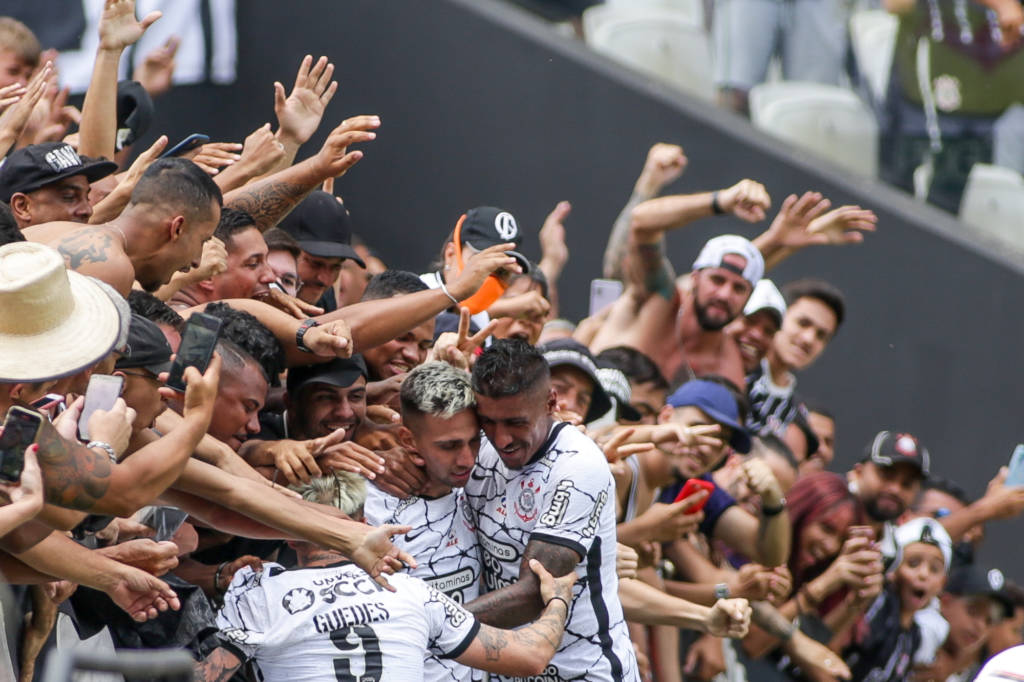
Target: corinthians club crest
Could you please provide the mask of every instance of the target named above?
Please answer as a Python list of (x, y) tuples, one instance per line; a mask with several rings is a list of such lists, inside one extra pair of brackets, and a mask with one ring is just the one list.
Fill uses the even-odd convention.
[(514, 510), (516, 514), (522, 521), (527, 522), (532, 521), (538, 517), (538, 497), (541, 487), (532, 480), (526, 481), (520, 481), (520, 489), (517, 500), (514, 503)]

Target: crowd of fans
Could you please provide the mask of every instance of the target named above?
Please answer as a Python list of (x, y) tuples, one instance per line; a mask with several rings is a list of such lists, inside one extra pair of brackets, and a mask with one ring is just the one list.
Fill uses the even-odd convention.
[[(806, 191), (775, 203), (754, 179), (694, 195), (659, 196), (688, 164), (680, 146), (654, 144), (622, 213), (611, 223), (602, 276), (623, 283), (623, 293), (576, 324), (557, 316), (569, 202), (556, 205), (538, 233), (542, 257), (532, 261), (519, 248), (531, 231), (508, 210), (480, 205), (437, 231), (440, 257), (417, 274), (389, 268), (354, 231), (332, 184), (372, 151), (380, 118), (356, 114), (334, 126), (322, 147), (298, 163), (296, 153), (314, 134), (337, 87), (328, 57), (304, 57), (290, 92), (275, 83), (277, 125), (245, 133), (243, 145), (213, 141), (165, 158), (166, 136), (127, 161), (153, 95), (141, 83), (117, 81), (117, 62), (160, 15), (136, 19), (134, 0), (105, 0), (93, 77), (80, 113), (62, 103), (54, 67), (27, 26), (0, 18), (0, 384), (7, 427), (0, 441), (0, 568), (6, 580), (0, 672), (25, 682), (40, 674), (49, 652), (182, 649), (192, 655), (199, 680), (659, 680), (968, 680), (991, 658), (978, 679), (1019, 679), (1024, 667), (1024, 591), (973, 558), (987, 523), (1024, 512), (1024, 486), (1007, 485), (1003, 467), (976, 501), (945, 478), (920, 439), (885, 423), (850, 471), (834, 471), (836, 424), (825, 395), (812, 402), (796, 391), (799, 374), (822, 355), (846, 318), (845, 296), (832, 284), (810, 277), (776, 286), (765, 274), (803, 248), (856, 245), (877, 227), (874, 213)], [(664, 253), (669, 231), (722, 214), (770, 226), (753, 241), (734, 235), (715, 236), (678, 275)], [(120, 398), (81, 417), (103, 376), (120, 378)], [(13, 418), (41, 415), (31, 446), (12, 451)], [(193, 334), (210, 324), (218, 336), (210, 361), (195, 357)]]

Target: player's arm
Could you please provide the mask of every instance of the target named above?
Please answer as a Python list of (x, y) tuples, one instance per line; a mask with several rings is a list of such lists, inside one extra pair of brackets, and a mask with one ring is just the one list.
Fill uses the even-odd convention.
[(541, 601), (542, 611), (536, 621), (518, 630), (508, 631), (482, 624), (476, 636), (465, 651), (455, 659), (465, 665), (497, 674), (513, 676), (529, 676), (541, 674), (557, 650), (561, 640), (568, 615), (568, 605), (572, 599), (572, 586), (576, 580), (576, 574), (571, 571), (563, 577), (555, 579), (538, 560), (528, 560), (523, 562), (538, 584), (538, 597)]
[(235, 653), (224, 647), (218, 647), (208, 654), (203, 660), (196, 663), (194, 669), (194, 676), (195, 682), (227, 682), (241, 666), (243, 662)]
[(572, 572), (582, 559), (581, 555), (569, 547), (540, 540), (534, 539), (527, 544), (521, 566), (519, 580), (513, 584), (481, 596), (464, 606), (482, 623), (503, 628), (518, 627), (538, 617), (544, 607), (544, 602), (541, 597), (541, 582), (530, 566), (531, 560), (536, 560), (552, 575), (560, 578)]

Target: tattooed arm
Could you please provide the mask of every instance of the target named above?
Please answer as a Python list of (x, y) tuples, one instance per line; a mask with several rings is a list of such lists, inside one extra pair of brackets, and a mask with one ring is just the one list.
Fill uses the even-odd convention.
[(572, 570), (563, 577), (556, 579), (545, 569), (541, 562), (535, 559), (523, 561), (527, 571), (539, 582), (539, 598), (543, 607), (538, 619), (528, 626), (512, 631), (503, 630), (486, 625), (481, 625), (479, 632), (464, 653), (455, 659), (459, 662), (475, 668), (503, 675), (516, 676), (540, 675), (556, 652), (561, 641), (568, 614), (568, 606), (572, 601), (572, 587), (577, 577)]
[(571, 574), (583, 558), (575, 551), (565, 546), (532, 539), (526, 547), (518, 581), (513, 584), (483, 595), (465, 605), (466, 609), (475, 615), (481, 622), (498, 627), (509, 628), (520, 626), (535, 618), (540, 613), (544, 603), (541, 597), (541, 582), (530, 566), (531, 560), (536, 560), (554, 576), (562, 577)]
[(327, 179), (339, 177), (362, 158), (362, 151), (347, 151), (351, 144), (373, 140), (376, 134), (370, 131), (380, 125), (379, 117), (371, 116), (357, 116), (345, 121), (331, 132), (320, 151), (314, 156), (302, 162), (226, 194), (224, 198), (224, 205), (248, 212), (254, 218), (259, 229), (264, 232), (282, 219), (311, 192)]
[(121, 236), (113, 230), (102, 227), (80, 229), (50, 244), (59, 251), (64, 258), (68, 268), (77, 272), (100, 279), (113, 287), (123, 296), (127, 297), (135, 280), (134, 267), (122, 248)]

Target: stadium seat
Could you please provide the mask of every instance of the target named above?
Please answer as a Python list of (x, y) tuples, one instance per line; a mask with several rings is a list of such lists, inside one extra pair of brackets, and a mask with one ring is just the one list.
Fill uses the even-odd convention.
[(751, 119), (755, 126), (796, 145), (829, 159), (836, 164), (865, 176), (872, 177), (877, 175), (878, 126), (869, 108), (851, 91), (834, 86), (796, 82), (780, 82), (756, 85), (750, 92)]
[(859, 71), (874, 101), (879, 104), (884, 101), (889, 81), (894, 52), (895, 42), (899, 19), (885, 10), (862, 10), (853, 14), (850, 19), (850, 32), (852, 48)]
[(660, 77), (686, 91), (707, 101), (713, 101), (715, 91), (712, 78), (711, 47), (702, 23), (703, 11), (699, 0), (687, 0), (688, 9), (659, 6), (647, 3), (599, 5), (587, 9), (583, 16), (584, 32), (587, 43), (596, 50), (648, 74)]
[(1022, 226), (1022, 216), (1024, 216), (1024, 176), (1014, 170), (987, 164), (975, 164), (970, 171), (960, 207), (960, 217), (963, 222), (974, 228), (989, 234), (998, 235), (1017, 244), (1024, 233)]

